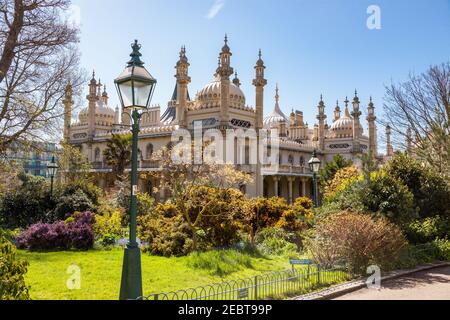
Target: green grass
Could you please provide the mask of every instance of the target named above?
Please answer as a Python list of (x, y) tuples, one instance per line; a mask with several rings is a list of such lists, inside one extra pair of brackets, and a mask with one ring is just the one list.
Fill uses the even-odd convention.
[[(32, 299), (80, 300), (102, 300), (117, 299), (119, 293), (123, 253), (122, 249), (108, 250), (92, 250), (85, 252), (71, 251), (42, 253), (18, 250), (18, 256), (30, 263), (26, 277), (26, 282), (31, 288), (30, 292)], [(210, 252), (194, 256), (165, 258), (142, 254), (142, 265), (143, 287), (144, 295), (198, 286), (230, 279), (245, 278), (266, 272), (290, 269), (289, 260), (284, 257), (258, 257), (229, 250), (218, 252)], [(73, 264), (79, 266), (81, 270), (81, 290), (68, 290), (66, 283), (70, 276), (67, 272), (68, 267)]]

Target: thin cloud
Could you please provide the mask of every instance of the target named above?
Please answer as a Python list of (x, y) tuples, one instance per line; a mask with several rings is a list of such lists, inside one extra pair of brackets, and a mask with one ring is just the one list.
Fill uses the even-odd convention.
[(215, 1), (209, 10), (207, 15), (206, 16), (207, 19), (213, 19), (223, 8), (225, 4), (225, 0), (215, 0)]

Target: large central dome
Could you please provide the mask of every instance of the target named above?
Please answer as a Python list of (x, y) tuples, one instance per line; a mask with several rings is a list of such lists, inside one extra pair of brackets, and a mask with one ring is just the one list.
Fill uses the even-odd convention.
[[(205, 86), (197, 93), (196, 98), (197, 103), (202, 107), (220, 107), (221, 89), (221, 84), (220, 77), (216, 77), (214, 80)], [(229, 88), (230, 100), (230, 106), (238, 108), (245, 106), (245, 96), (241, 89), (234, 83), (230, 82)]]

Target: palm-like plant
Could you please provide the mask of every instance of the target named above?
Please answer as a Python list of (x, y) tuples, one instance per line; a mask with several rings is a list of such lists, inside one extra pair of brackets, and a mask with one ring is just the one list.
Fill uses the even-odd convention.
[(112, 166), (113, 173), (115, 174), (116, 178), (120, 178), (123, 174), (126, 166), (130, 164), (131, 160), (131, 147), (132, 135), (130, 134), (123, 135), (112, 133), (111, 138), (107, 142), (107, 148), (103, 152), (104, 157), (105, 161), (108, 165)]

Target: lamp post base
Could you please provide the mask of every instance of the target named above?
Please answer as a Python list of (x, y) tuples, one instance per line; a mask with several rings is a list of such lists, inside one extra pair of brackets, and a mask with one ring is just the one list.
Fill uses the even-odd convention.
[(128, 244), (124, 251), (124, 256), (122, 274), (121, 284), (120, 291), (120, 300), (134, 300), (142, 297), (142, 284), (141, 261), (141, 254), (139, 246), (131, 246)]

